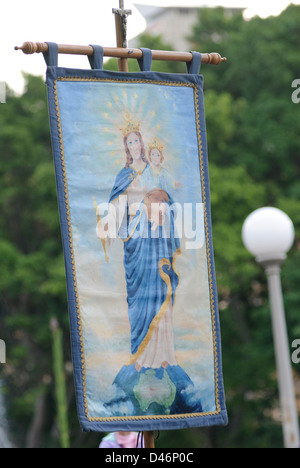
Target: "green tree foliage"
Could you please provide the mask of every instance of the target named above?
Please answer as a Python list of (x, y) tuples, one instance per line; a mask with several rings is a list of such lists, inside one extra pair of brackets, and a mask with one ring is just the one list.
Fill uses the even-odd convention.
[[(295, 221), (296, 243), (283, 268), (283, 282), (290, 340), (299, 338), (300, 219), (299, 107), (291, 102), (292, 81), (300, 76), (297, 68), (300, 42), (300, 7), (291, 6), (279, 16), (263, 20), (257, 17), (245, 22), (241, 13), (230, 14), (222, 8), (201, 9), (190, 38), (192, 49), (205, 52), (218, 51), (229, 61), (216, 67), (202, 65), (205, 84), (205, 102), (209, 157), (213, 234), (221, 323), (225, 387), (230, 420), (229, 427), (174, 431), (162, 434), (156, 445), (160, 447), (282, 447), (282, 432), (278, 416), (278, 389), (268, 297), (264, 274), (242, 245), (241, 230), (244, 220), (251, 211), (264, 205), (273, 205), (285, 211)], [(9, 418), (13, 426), (16, 443), (22, 446), (58, 446), (52, 366), (50, 319), (56, 317), (64, 333), (65, 372), (69, 370), (71, 358), (64, 269), (50, 140), (45, 86), (40, 78), (26, 76), (27, 85), (24, 94), (18, 97), (10, 93), (0, 112), (1, 184), (0, 250), (1, 262), (0, 287), (1, 306), (0, 321), (1, 338), (6, 340), (8, 363), (1, 371), (6, 383)], [(67, 373), (67, 388), (71, 445), (97, 447), (100, 434), (81, 435), (75, 405), (72, 373)], [(161, 38), (143, 35), (139, 46), (168, 50), (173, 48)], [(152, 70), (164, 72), (185, 72), (185, 64), (155, 62)], [(117, 61), (108, 61), (105, 67), (117, 70)], [(138, 71), (137, 61), (129, 60), (130, 70)], [(299, 380), (299, 366), (294, 366), (295, 376)]]
[[(299, 177), (299, 161), (298, 154), (300, 143), (300, 134), (294, 130), (300, 122), (300, 117), (297, 107), (291, 103), (291, 83), (299, 75), (297, 56), (300, 44), (299, 24), (300, 10), (298, 6), (291, 6), (278, 17), (270, 17), (264, 20), (256, 17), (249, 21), (244, 21), (241, 14), (232, 15), (221, 8), (200, 10), (198, 22), (194, 29), (193, 37), (194, 47), (203, 50), (218, 50), (223, 56), (228, 57), (228, 62), (217, 71), (211, 69), (205, 70), (206, 89), (216, 93), (220, 97), (224, 92), (229, 93), (235, 105), (243, 106), (240, 113), (234, 109), (236, 125), (233, 144), (227, 145), (225, 164), (243, 164), (256, 179), (269, 184), (270, 196), (279, 195), (276, 187), (289, 193), (297, 190)], [(222, 165), (224, 155), (219, 153), (218, 164)], [(253, 157), (253, 146), (258, 157)]]
[[(291, 6), (278, 17), (273, 17), (263, 20), (257, 17), (245, 22), (240, 12), (233, 15), (221, 8), (201, 10), (191, 38), (196, 50), (217, 51), (228, 58), (228, 63), (220, 65), (217, 71), (211, 67), (203, 68), (205, 80), (205, 96), (211, 180), (213, 229), (223, 342), (224, 372), (228, 406), (231, 424), (227, 429), (213, 429), (215, 446), (280, 447), (282, 443), (281, 427), (275, 417), (278, 404), (278, 393), (270, 314), (264, 274), (244, 249), (241, 239), (241, 230), (244, 219), (253, 209), (270, 205), (283, 209), (293, 220), (296, 230), (296, 243), (283, 269), (283, 282), (290, 338), (291, 342), (299, 332), (299, 322), (298, 313), (300, 298), (296, 284), (299, 277), (299, 256), (298, 241), (300, 232), (299, 215), (300, 210), (299, 193), (299, 109), (291, 100), (291, 82), (298, 77), (297, 59), (300, 42), (299, 29), (300, 7)], [(295, 368), (295, 377), (299, 376), (299, 369)]]
[[(25, 93), (20, 97), (15, 96), (10, 91), (6, 104), (1, 106), (0, 121), (0, 141), (1, 153), (0, 176), (1, 180), (0, 193), (1, 206), (0, 231), (0, 253), (1, 263), (0, 286), (1, 309), (0, 316), (0, 332), (7, 345), (8, 355), (7, 365), (1, 368), (3, 378), (5, 378), (9, 408), (9, 418), (13, 423), (14, 442), (18, 445), (32, 447), (56, 445), (58, 441), (55, 414), (55, 394), (52, 367), (50, 319), (54, 316), (64, 328), (66, 361), (70, 362), (69, 328), (67, 308), (65, 273), (58, 213), (54, 170), (50, 138), (49, 121), (45, 86), (41, 78), (27, 75)], [(73, 378), (69, 371), (68, 382), (70, 403), (75, 416)]]

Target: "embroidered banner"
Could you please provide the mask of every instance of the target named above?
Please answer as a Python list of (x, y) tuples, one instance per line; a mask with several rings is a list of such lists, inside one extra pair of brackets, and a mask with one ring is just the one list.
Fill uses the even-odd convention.
[[(149, 72), (151, 60), (146, 50), (140, 64), (142, 72), (135, 74), (104, 71), (99, 69), (79, 70), (57, 68), (55, 47), (50, 47), (47, 75), (50, 119), (67, 282), (73, 359), (78, 410), (83, 431), (156, 430), (227, 424), (222, 375), (220, 334), (212, 242), (205, 123), (202, 86), (204, 77), (197, 75), (201, 59), (197, 53), (188, 74), (180, 75)], [(102, 68), (101, 48), (96, 48), (91, 66)]]

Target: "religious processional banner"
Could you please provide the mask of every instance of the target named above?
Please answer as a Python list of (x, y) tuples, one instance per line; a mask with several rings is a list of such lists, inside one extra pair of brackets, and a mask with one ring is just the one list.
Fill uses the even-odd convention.
[(57, 50), (53, 44), (49, 44), (47, 80), (50, 119), (62, 237), (65, 260), (73, 361), (77, 402), (80, 423), (83, 431), (159, 430), (227, 424), (222, 372), (220, 333), (212, 240), (206, 134), (203, 98), (203, 77), (198, 74), (202, 56), (196, 53), (187, 74), (167, 74), (151, 72), (151, 52), (143, 49), (143, 59), (139, 63), (142, 71), (137, 73), (102, 71), (101, 47), (94, 47), (94, 56), (90, 58), (91, 70), (57, 68)]

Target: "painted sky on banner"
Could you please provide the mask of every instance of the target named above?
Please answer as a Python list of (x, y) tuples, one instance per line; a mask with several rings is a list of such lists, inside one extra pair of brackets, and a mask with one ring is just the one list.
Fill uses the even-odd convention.
[[(123, 138), (120, 129), (124, 122), (124, 114), (120, 111), (125, 105), (134, 117), (141, 121), (140, 130), (146, 145), (155, 132), (165, 142), (164, 165), (173, 176), (182, 183), (182, 188), (172, 195), (177, 202), (202, 202), (198, 150), (198, 141), (194, 105), (194, 90), (190, 88), (151, 84), (113, 83), (104, 83), (68, 82), (58, 82), (58, 91), (70, 212), (78, 294), (80, 306), (85, 354), (87, 394), (89, 413), (93, 417), (107, 417), (107, 410), (103, 402), (116, 399), (114, 410), (130, 415), (132, 410), (130, 402), (124, 403), (122, 394), (113, 394), (112, 382), (123, 364), (128, 361), (130, 344), (126, 289), (123, 267), (123, 245), (117, 239), (109, 251), (109, 263), (104, 262), (104, 253), (95, 231), (96, 221), (93, 199), (98, 203), (108, 200), (116, 175), (124, 165), (124, 153)], [(206, 252), (204, 240), (204, 218), (198, 231), (203, 233), (203, 239), (197, 250), (186, 251), (184, 238), (181, 242), (182, 258), (177, 259), (180, 279), (174, 310), (174, 329), (176, 357), (196, 385), (186, 389), (188, 397), (197, 400), (200, 394), (203, 411), (215, 411), (214, 364), (210, 303)], [(105, 128), (100, 135), (99, 128)]]

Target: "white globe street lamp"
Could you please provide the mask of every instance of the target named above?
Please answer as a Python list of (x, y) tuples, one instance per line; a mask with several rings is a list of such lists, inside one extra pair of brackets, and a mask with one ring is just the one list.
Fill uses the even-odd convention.
[(244, 223), (242, 231), (242, 237), (245, 247), (256, 257), (256, 261), (263, 267), (267, 275), (270, 300), (275, 351), (278, 375), (280, 400), (285, 448), (300, 448), (299, 426), (290, 354), (290, 350), (287, 331), (281, 283), (280, 274), (280, 268), (294, 242), (295, 235), (293, 223), (287, 215), (279, 209), (271, 207), (265, 207), (257, 210), (250, 214)]

